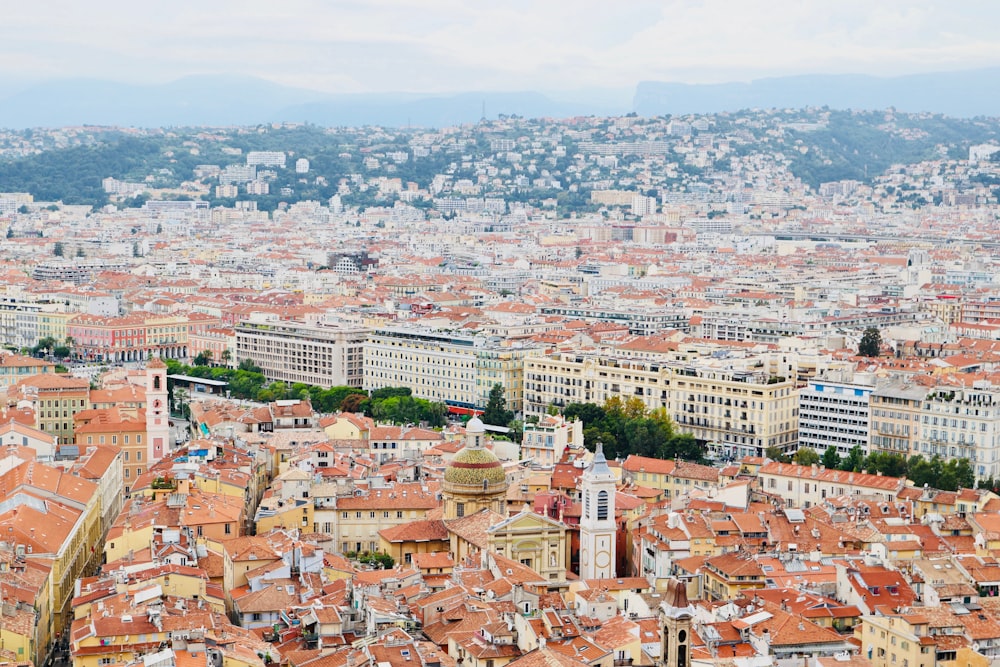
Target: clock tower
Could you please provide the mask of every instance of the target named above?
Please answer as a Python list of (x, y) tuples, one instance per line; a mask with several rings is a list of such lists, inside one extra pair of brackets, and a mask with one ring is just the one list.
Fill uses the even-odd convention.
[(580, 549), (579, 574), (581, 579), (616, 578), (616, 538), (615, 505), (616, 479), (609, 467), (603, 451), (603, 443), (598, 443), (592, 464), (581, 475), (581, 492), (583, 504), (583, 510), (580, 522)]
[(146, 411), (147, 443), (146, 443), (148, 463), (149, 467), (162, 459), (168, 451), (170, 433), (167, 388), (167, 368), (163, 361), (158, 358), (151, 358), (146, 364)]

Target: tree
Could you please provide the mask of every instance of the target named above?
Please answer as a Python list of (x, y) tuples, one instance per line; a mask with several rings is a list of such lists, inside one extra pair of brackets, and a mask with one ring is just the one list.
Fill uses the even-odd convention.
[(229, 366), (229, 363), (231, 359), (232, 355), (231, 351), (227, 348), (221, 352), (220, 356), (220, 360), (225, 366)]
[(209, 350), (204, 350), (194, 357), (192, 363), (196, 366), (206, 366), (210, 365), (212, 358), (212, 352)]
[(841, 462), (841, 458), (836, 448), (831, 445), (826, 450), (822, 456), (821, 462), (824, 467), (828, 469), (835, 469), (839, 468)]
[(858, 348), (858, 355), (868, 357), (878, 357), (880, 354), (880, 350), (882, 342), (879, 330), (874, 327), (868, 327), (864, 332)]
[(173, 390), (173, 400), (175, 412), (182, 418), (186, 419), (190, 417), (190, 409), (188, 401), (189, 398), (187, 390), (181, 387), (178, 387)]
[(810, 447), (802, 447), (796, 451), (792, 458), (794, 463), (805, 466), (809, 466), (820, 463), (821, 457), (815, 450)]
[(261, 373), (262, 369), (254, 363), (254, 361), (248, 358), (241, 360), (238, 366), (238, 370), (239, 370), (257, 373)]
[(367, 408), (367, 404), (371, 402), (366, 394), (351, 393), (344, 397), (341, 402), (339, 408), (342, 412), (353, 413), (358, 413), (365, 412)]
[(373, 402), (377, 402), (389, 398), (395, 397), (412, 396), (412, 389), (408, 387), (384, 387), (372, 391), (370, 397)]
[(26, 204), (22, 204), (17, 210), (18, 213), (24, 215), (29, 214), (29, 209), (27, 205)]
[(861, 471), (864, 463), (864, 454), (859, 444), (850, 450), (847, 457), (844, 458), (841, 462), (840, 469), (846, 471), (853, 472), (857, 472)]
[(64, 244), (60, 241), (56, 241), (53, 247), (53, 255), (59, 257), (64, 257)]
[(81, 247), (77, 247), (76, 252), (76, 257), (81, 258), (85, 257), (85, 253), (83, 248)]
[(499, 383), (495, 383), (491, 389), (485, 410), (482, 416), (482, 421), (487, 424), (506, 427), (514, 420), (514, 412), (507, 409), (504, 387)]
[(765, 457), (770, 460), (782, 463), (787, 463), (791, 461), (790, 457), (784, 454), (781, 448), (776, 446), (771, 446), (766, 448), (765, 453)]

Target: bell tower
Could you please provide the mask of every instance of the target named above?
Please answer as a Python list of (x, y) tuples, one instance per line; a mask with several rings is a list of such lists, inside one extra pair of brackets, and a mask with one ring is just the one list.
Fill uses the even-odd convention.
[(661, 662), (666, 667), (690, 667), (690, 653), (691, 627), (694, 610), (687, 600), (686, 584), (676, 579), (671, 579), (663, 595), (664, 599), (660, 606), (660, 614), (662, 629), (662, 641)]
[(580, 522), (580, 549), (579, 574), (582, 579), (615, 578), (616, 574), (616, 540), (615, 505), (616, 479), (609, 467), (603, 451), (603, 445), (599, 441), (592, 463), (581, 475), (581, 493), (583, 501), (583, 510)]
[(167, 366), (158, 358), (152, 358), (146, 364), (146, 445), (148, 462), (147, 467), (152, 465), (162, 459), (167, 452), (169, 445), (169, 420), (167, 388)]

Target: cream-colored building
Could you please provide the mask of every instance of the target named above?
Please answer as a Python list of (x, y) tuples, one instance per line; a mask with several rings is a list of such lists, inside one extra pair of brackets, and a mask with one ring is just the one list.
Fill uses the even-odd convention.
[(526, 509), (487, 529), (490, 552), (496, 552), (531, 568), (542, 578), (554, 584), (564, 584), (569, 563), (567, 529), (564, 523), (538, 514)]
[(897, 382), (890, 382), (877, 386), (870, 396), (870, 404), (869, 439), (871, 452), (879, 451), (901, 455), (907, 458), (917, 451), (921, 408), (922, 403), (927, 394), (927, 388), (920, 385)]
[(901, 615), (867, 615), (861, 617), (861, 621), (855, 628), (855, 638), (861, 642), (861, 654), (869, 660), (873, 667), (935, 667), (937, 663), (937, 643), (931, 635), (929, 628), (929, 619), (919, 614)]
[(181, 358), (187, 356), (188, 336), (188, 321), (186, 317), (165, 315), (148, 317), (145, 322), (145, 334), (146, 344), (150, 351), (150, 356), (157, 357)]
[(891, 503), (906, 486), (905, 479), (872, 474), (826, 469), (820, 466), (805, 466), (775, 462), (769, 462), (759, 469), (758, 476), (760, 488), (764, 493), (780, 497), (788, 507), (807, 508), (822, 504), (826, 498), (841, 496), (873, 496)]
[(428, 512), (439, 506), (437, 484), (397, 483), (390, 486), (368, 489), (351, 496), (337, 497), (335, 488), (331, 497), (313, 496), (316, 506), (313, 517), (315, 531), (331, 535), (337, 549), (344, 553), (350, 552), (375, 551), (380, 549), (380, 531), (424, 519)]
[(681, 431), (690, 433), (700, 441), (712, 443), (723, 450), (730, 448), (744, 450), (759, 456), (769, 447), (785, 448), (795, 442), (798, 424), (797, 417), (798, 394), (794, 380), (768, 374), (752, 359), (741, 359), (739, 365), (723, 368), (705, 364), (653, 361), (623, 358), (608, 354), (586, 355), (575, 353), (560, 353), (555, 355), (525, 358), (525, 415), (544, 415), (551, 404), (561, 408), (570, 403), (602, 403), (611, 398), (640, 399), (648, 410), (665, 408)]

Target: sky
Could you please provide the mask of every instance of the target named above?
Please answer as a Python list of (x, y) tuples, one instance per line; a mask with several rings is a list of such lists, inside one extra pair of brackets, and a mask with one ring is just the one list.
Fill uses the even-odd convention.
[(285, 85), (332, 93), (409, 91), (427, 93), (473, 90), (520, 91), (560, 91), (633, 88), (640, 81), (716, 83), (795, 74), (848, 73), (891, 75), (1000, 66), (1000, 4), (994, 0), (903, 1), (889, 0), (602, 0), (502, 0), (490, 3), (473, 0), (182, 0), (146, 2), (131, 0), (9, 0), (0, 19), (0, 82), (14, 83), (71, 78), (88, 78), (130, 83), (163, 83), (194, 74), (255, 76)]

